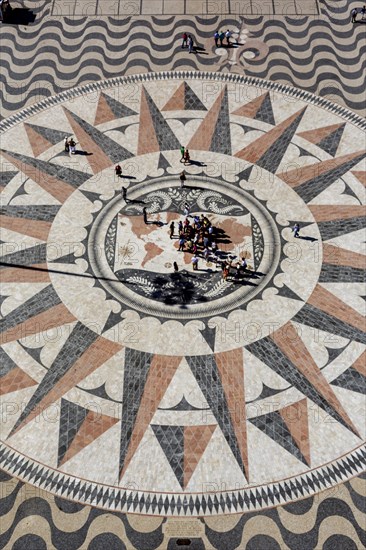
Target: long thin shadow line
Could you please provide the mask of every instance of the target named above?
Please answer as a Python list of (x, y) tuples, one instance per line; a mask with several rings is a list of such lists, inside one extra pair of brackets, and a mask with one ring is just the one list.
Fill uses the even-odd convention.
[(52, 273), (79, 277), (111, 282), (122, 282), (117, 279), (103, 277), (99, 277), (89, 274), (74, 273), (62, 271), (61, 270), (41, 268), (32, 266), (28, 266), (17, 264), (13, 264), (4, 262), (0, 262), (0, 267), (10, 267), (20, 269), (30, 270), (42, 272)]

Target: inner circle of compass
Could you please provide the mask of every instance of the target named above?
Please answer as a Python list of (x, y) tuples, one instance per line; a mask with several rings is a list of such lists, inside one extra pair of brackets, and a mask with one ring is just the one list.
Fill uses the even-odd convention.
[[(271, 215), (263, 205), (248, 193), (212, 178), (190, 178), (190, 186), (182, 189), (176, 183), (176, 178), (164, 177), (135, 186), (130, 193), (126, 203), (120, 194), (106, 204), (97, 217), (90, 232), (88, 244), (90, 261), (94, 273), (113, 296), (128, 306), (142, 312), (169, 318), (189, 318), (219, 314), (240, 306), (259, 293), (267, 285), (278, 265), (281, 253), (280, 235)], [(191, 262), (192, 254), (188, 252), (179, 252), (178, 222), (186, 219), (184, 212), (185, 204), (189, 204), (190, 210), (188, 218), (192, 224), (194, 216), (204, 214), (208, 216), (214, 228), (213, 238), (219, 249), (216, 255), (211, 252), (207, 262), (203, 258), (200, 248), (198, 271), (193, 271)], [(224, 281), (222, 277), (221, 261), (229, 261), (234, 267), (243, 256), (247, 259), (248, 269), (237, 278)], [(175, 233), (171, 239), (169, 225), (174, 221)], [(174, 274), (173, 261), (179, 264), (179, 272)], [(142, 214), (145, 207), (147, 216), (146, 222)]]

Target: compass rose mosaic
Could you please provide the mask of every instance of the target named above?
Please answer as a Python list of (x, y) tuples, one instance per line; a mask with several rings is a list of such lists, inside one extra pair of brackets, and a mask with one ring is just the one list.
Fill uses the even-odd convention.
[[(364, 269), (365, 265), (365, 124), (357, 116), (311, 94), (256, 79), (196, 72), (151, 74), (89, 85), (44, 101), (2, 122), (1, 288), (1, 466), (15, 476), (63, 497), (110, 509), (154, 515), (195, 516), (246, 511), (296, 500), (352, 477), (364, 469), (366, 358)], [(213, 230), (207, 242), (180, 245), (179, 224), (199, 225), (206, 219)], [(76, 154), (64, 152), (64, 138), (74, 136)], [(181, 163), (180, 146), (190, 149), (190, 163)], [(231, 263), (231, 271), (223, 277), (222, 263)], [(117, 163), (123, 169), (121, 178), (114, 173)], [(181, 186), (180, 175), (184, 168), (187, 180)], [(297, 239), (293, 230), (296, 223), (301, 227)], [(196, 252), (198, 269), (191, 263)]]

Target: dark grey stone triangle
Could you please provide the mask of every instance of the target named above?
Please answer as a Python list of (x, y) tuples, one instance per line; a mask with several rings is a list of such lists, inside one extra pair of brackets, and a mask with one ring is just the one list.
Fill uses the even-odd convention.
[(61, 303), (61, 299), (55, 291), (52, 285), (49, 285), (23, 303), (0, 320), (0, 334), (26, 321), (32, 317), (47, 310), (52, 307)]
[(119, 118), (136, 115), (137, 114), (135, 111), (106, 94), (102, 93), (101, 95), (103, 96), (114, 115), (115, 115), (116, 119)]
[(2, 377), (9, 373), (12, 370), (17, 367), (16, 363), (14, 362), (4, 350), (3, 348), (0, 348), (0, 377)]
[(344, 182), (345, 184), (345, 189), (342, 194), (343, 195), (347, 195), (357, 199), (357, 200), (361, 205), (359, 197), (356, 194), (348, 184)]
[(126, 129), (129, 128), (130, 124), (125, 125), (121, 126), (120, 126), (116, 128), (111, 128), (105, 131), (104, 133), (106, 134), (113, 131), (117, 131), (122, 133), (124, 134)]
[(184, 109), (187, 110), (200, 110), (207, 111), (207, 109), (195, 93), (185, 81), (184, 83)]
[(280, 288), (278, 288), (278, 296), (279, 296), (296, 300), (303, 302), (304, 300), (298, 296), (295, 292), (286, 285), (284, 285)]
[(305, 111), (301, 112), (282, 134), (267, 150), (257, 162), (256, 164), (262, 168), (272, 173), (276, 172), (285, 154), (293, 136), (295, 133), (301, 120), (304, 115)]
[(77, 258), (76, 257), (74, 253), (69, 253), (71, 254), (67, 254), (61, 257), (50, 260), (47, 260), (51, 263), (55, 263), (70, 264), (72, 265), (75, 264)]
[(32, 348), (28, 347), (21, 343), (20, 344), (23, 348), (35, 361), (41, 365), (43, 364), (41, 360), (41, 355), (43, 348), (43, 346), (36, 348)]
[(122, 470), (126, 456), (141, 401), (142, 396), (145, 386), (153, 355), (151, 354), (128, 348), (126, 348), (125, 355), (123, 392), (122, 401), (122, 415), (120, 449), (120, 470)]
[(44, 127), (28, 123), (26, 123), (29, 127), (48, 141), (53, 145), (54, 145), (60, 142), (63, 142), (64, 138), (68, 136), (68, 131), (62, 131)]
[(345, 349), (348, 345), (347, 343), (346, 345), (339, 348), (330, 348), (326, 346), (325, 346), (328, 353), (328, 358), (327, 365), (333, 362)]
[(133, 157), (133, 154), (123, 147), (121, 146), (115, 141), (84, 120), (74, 113), (65, 108), (65, 110), (93, 140), (96, 144), (113, 163), (116, 163)]
[(250, 180), (249, 179), (254, 166), (255, 165), (251, 165), (243, 170), (238, 174), (239, 181), (243, 179), (246, 181)]
[(358, 342), (366, 344), (366, 334), (365, 332), (350, 325), (333, 316), (328, 314), (321, 310), (309, 304), (305, 304), (301, 310), (294, 316), (293, 321), (301, 323), (313, 327), (315, 327), (325, 332), (329, 332), (350, 340), (355, 340)]
[(257, 398), (249, 402), (254, 402), (259, 401), (268, 397), (271, 397), (280, 393), (284, 391), (290, 387), (291, 386), (286, 386), (286, 388), (280, 389), (276, 389), (266, 386), (266, 384), (262, 383), (262, 390), (260, 394)]
[(31, 158), (25, 155), (3, 150), (0, 150), (4, 153), (26, 165), (34, 167), (37, 170), (44, 173), (59, 179), (67, 183), (75, 188), (77, 188), (83, 183), (90, 178), (90, 174), (62, 166), (38, 159)]
[(214, 415), (231, 450), (242, 471), (246, 474), (238, 443), (231, 420), (230, 411), (225, 396), (217, 366), (213, 355), (206, 355), (204, 356), (187, 356), (186, 359), (204, 395), (211, 410)]
[(121, 312), (117, 313), (115, 313), (111, 311), (103, 328), (102, 333), (106, 332), (107, 331), (117, 325), (122, 320), (121, 316)]
[(172, 167), (164, 155), (160, 153), (159, 157), (158, 166), (159, 170), (160, 168), (163, 169), (165, 171), (167, 171), (167, 167), (168, 168)]
[(63, 376), (72, 368), (75, 363), (98, 337), (97, 333), (92, 331), (81, 323), (77, 322), (70, 335), (64, 344), (31, 398), (22, 412), (13, 429), (10, 435), (15, 431), (28, 416), (39, 404), (42, 400), (54, 387), (56, 383), (60, 381)]
[[(288, 358), (271, 338), (266, 337), (246, 346), (247, 350), (260, 360), (303, 394), (311, 400), (333, 418), (348, 429), (353, 431), (333, 407), (323, 397), (310, 382), (292, 362)], [(304, 322), (295, 316), (294, 320), (300, 322)], [(310, 325), (317, 327), (317, 324)]]
[(209, 149), (210, 151), (223, 154), (231, 155), (232, 153), (231, 145), (230, 122), (230, 118), (228, 102), (228, 92), (226, 86), (224, 93), (221, 103), (219, 113), (214, 131)]
[(92, 203), (93, 203), (98, 200), (100, 200), (100, 194), (98, 193), (93, 192), (84, 190), (80, 190), (81, 193)]
[(31, 266), (36, 264), (40, 264), (45, 262), (47, 258), (47, 243), (43, 243), (29, 248), (19, 250), (1, 257), (0, 265), (0, 269), (9, 267), (13, 266)]
[[(305, 156), (309, 156), (313, 158), (315, 158), (314, 155), (313, 155), (307, 151), (307, 150), (303, 148), (298, 145), (296, 145), (299, 151), (299, 156), (301, 157)], [(319, 160), (318, 158), (317, 160)]]
[(149, 109), (157, 140), (161, 151), (172, 150), (180, 148), (180, 144), (170, 127), (159, 110), (151, 97), (145, 89), (142, 91), (145, 95), (147, 103)]
[(205, 323), (204, 329), (201, 332), (203, 340), (206, 341), (211, 350), (214, 351), (215, 346), (216, 330), (216, 326), (212, 327), (210, 327), (208, 323), (209, 322)]
[(259, 120), (266, 123), (273, 125), (277, 124), (275, 122), (270, 95), (268, 92), (265, 96), (265, 98), (257, 112), (255, 116), (254, 115), (254, 120)]
[(296, 187), (296, 193), (307, 203), (309, 202), (326, 189), (333, 183), (343, 176), (347, 172), (360, 162), (366, 156), (366, 152), (361, 154), (337, 167), (330, 170), (318, 176), (316, 176)]
[(363, 394), (366, 395), (366, 378), (358, 371), (352, 367), (350, 367), (340, 375), (336, 379), (331, 382), (332, 385)]
[(344, 122), (340, 127), (330, 134), (321, 140), (317, 145), (319, 147), (325, 151), (332, 156), (335, 156), (346, 125)]
[(5, 187), (18, 173), (18, 171), (5, 171), (0, 173), (0, 185), (1, 187)]
[(66, 453), (80, 428), (85, 419), (88, 412), (86, 409), (72, 402), (62, 399), (61, 401), (58, 448), (58, 466), (59, 466)]
[(157, 439), (181, 487), (184, 488), (184, 427), (180, 426), (166, 425), (168, 426), (156, 425), (151, 425)]

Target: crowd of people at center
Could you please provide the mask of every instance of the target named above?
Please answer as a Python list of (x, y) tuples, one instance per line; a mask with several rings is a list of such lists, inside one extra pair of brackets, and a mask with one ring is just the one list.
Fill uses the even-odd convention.
[[(221, 266), (223, 280), (233, 279), (237, 280), (243, 277), (246, 271), (251, 271), (244, 256), (235, 263), (231, 260), (226, 259), (226, 252), (220, 252), (217, 243), (217, 230), (206, 215), (202, 214), (190, 215), (190, 208), (187, 202), (184, 206), (184, 221), (179, 221), (176, 228), (175, 221), (171, 222), (169, 228), (169, 235), (172, 240), (176, 234), (178, 239), (178, 251), (192, 254), (191, 262), (194, 271), (198, 271), (198, 264), (200, 256), (206, 263), (211, 262)], [(178, 270), (176, 262), (173, 269)]]

